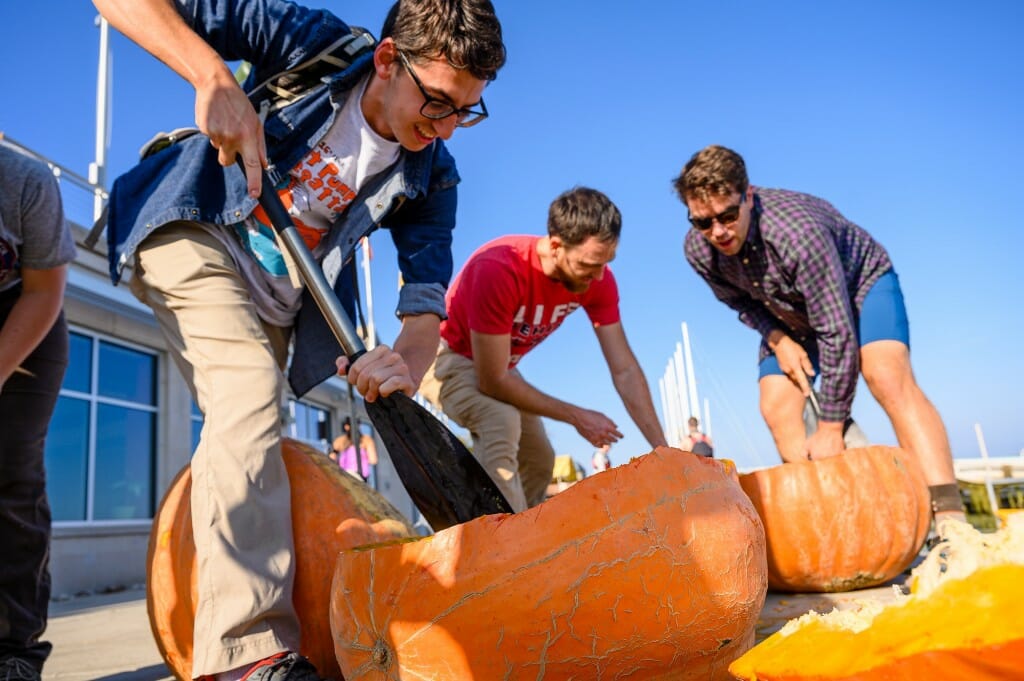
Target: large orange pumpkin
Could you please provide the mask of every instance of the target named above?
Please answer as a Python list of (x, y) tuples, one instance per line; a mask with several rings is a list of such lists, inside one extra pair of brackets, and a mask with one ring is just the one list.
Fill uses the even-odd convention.
[[(309, 658), (326, 679), (340, 678), (329, 627), (328, 606), (331, 578), (338, 551), (356, 546), (413, 535), (413, 530), (406, 519), (380, 495), (360, 481), (342, 471), (337, 464), (322, 454), (298, 442), (283, 440), (282, 452), (292, 491), (292, 520), (296, 559), (293, 602), (300, 619), (302, 635), (300, 652)], [(147, 607), (151, 626), (159, 649), (167, 665), (178, 679), (192, 679), (193, 632), (197, 592), (196, 558), (191, 519), (190, 491), (191, 481), (190, 468), (186, 466), (177, 476), (166, 493), (153, 523), (147, 561)]]
[(931, 523), (930, 499), (926, 483), (917, 461), (901, 449), (879, 446), (848, 450), (839, 456), (821, 460), (783, 464), (740, 476), (739, 481), (763, 521), (767, 542), (769, 588), (779, 591), (802, 592), (837, 592), (869, 587), (889, 581), (908, 567), (924, 543)]
[[(914, 593), (880, 609), (867, 602), (862, 610), (806, 615), (791, 622), (732, 664), (730, 670), (737, 678), (752, 681), (1016, 681), (1024, 680), (1024, 523), (1020, 524), (1018, 536), (981, 536), (961, 522), (958, 534), (968, 542), (940, 544), (914, 572)], [(928, 573), (926, 589), (917, 584), (921, 573)]]
[(734, 479), (718, 462), (673, 449), (659, 448), (654, 452), (586, 479), (532, 509), (515, 515), (491, 515), (448, 528), (430, 537), (343, 552), (339, 555), (331, 598), (331, 622), (337, 657), (346, 678), (457, 681), (509, 679), (728, 679), (727, 664), (752, 645), (755, 625), (766, 594), (764, 531), (751, 504)]

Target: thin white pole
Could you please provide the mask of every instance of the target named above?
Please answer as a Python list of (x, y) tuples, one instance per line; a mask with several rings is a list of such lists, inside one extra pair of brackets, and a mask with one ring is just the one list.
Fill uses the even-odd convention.
[[(110, 70), (109, 23), (100, 15), (95, 21), (100, 30), (100, 41), (99, 62), (97, 75), (95, 161), (89, 165), (89, 181), (96, 187), (105, 188), (106, 168), (106, 157), (108, 148), (110, 113)], [(101, 192), (94, 191), (94, 221), (100, 217), (103, 207), (103, 197)]]
[(361, 263), (363, 271), (366, 306), (366, 332), (367, 336), (365, 343), (368, 350), (375, 348), (376, 341), (374, 317), (371, 273), (370, 260), (370, 246), (367, 237), (362, 238), (362, 259)]
[(692, 415), (691, 410), (691, 404), (688, 397), (686, 388), (688, 379), (683, 352), (683, 348), (681, 343), (677, 343), (674, 358), (675, 368), (677, 379), (677, 393), (679, 394), (680, 414), (680, 422), (683, 434), (687, 434), (687, 420)]
[(704, 432), (708, 437), (712, 437), (712, 423), (710, 413), (710, 407), (708, 398), (704, 398)]
[(988, 463), (989, 458), (980, 423), (975, 423), (975, 430), (984, 466), (983, 467), (984, 482), (991, 506), (993, 515), (997, 520), (997, 525), (999, 517), (997, 511), (999, 507), (997, 497), (991, 479), (991, 474)]
[(668, 361), (664, 374), (664, 378), (669, 405), (668, 409), (670, 434), (668, 438), (669, 443), (673, 446), (678, 446), (679, 422), (679, 397), (674, 368), (671, 360)]
[(663, 420), (663, 433), (668, 444), (672, 446), (670, 419), (670, 414), (667, 402), (665, 383), (665, 378), (663, 377), (658, 379), (658, 384), (662, 410)]
[(689, 404), (693, 410), (692, 416), (699, 416), (700, 404), (698, 397), (697, 388), (689, 337), (687, 323), (683, 321), (682, 326), (683, 342), (686, 362), (689, 393)]

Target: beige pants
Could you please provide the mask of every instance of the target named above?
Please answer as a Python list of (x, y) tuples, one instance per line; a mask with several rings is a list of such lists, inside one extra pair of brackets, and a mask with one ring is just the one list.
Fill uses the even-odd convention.
[(289, 331), (261, 323), (246, 287), (224, 245), (199, 226), (182, 222), (169, 225), (149, 236), (137, 251), (135, 274), (130, 285), (134, 294), (154, 311), (173, 356), (205, 417), (200, 441), (191, 462), (191, 507), (198, 565), (198, 600), (195, 618), (193, 677), (229, 670), (285, 650), (298, 650), (299, 626), (292, 602), (294, 563), (289, 484), (281, 455), (280, 405)]
[(519, 512), (542, 502), (552, 475), (554, 452), (546, 434), (540, 417), (488, 396), (479, 391), (473, 361), (451, 351), (442, 343), (437, 357), (424, 378), (419, 392), (459, 425), (469, 430), (473, 441), (473, 454), (494, 480), (515, 511)]

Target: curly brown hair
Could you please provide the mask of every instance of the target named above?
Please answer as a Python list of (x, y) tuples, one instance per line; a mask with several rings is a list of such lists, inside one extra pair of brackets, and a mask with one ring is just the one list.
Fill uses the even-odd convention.
[(690, 199), (706, 201), (713, 196), (726, 196), (737, 192), (741, 194), (748, 188), (749, 182), (744, 160), (739, 154), (732, 150), (720, 145), (710, 145), (694, 154), (686, 164), (680, 176), (672, 182), (681, 201), (685, 204)]
[(493, 81), (506, 59), (506, 51), (503, 43), (501, 26), (490, 0), (398, 0), (389, 11), (381, 32), (381, 39), (391, 37), (398, 49), (415, 61), (443, 59), (455, 69), (466, 70), (479, 80)]

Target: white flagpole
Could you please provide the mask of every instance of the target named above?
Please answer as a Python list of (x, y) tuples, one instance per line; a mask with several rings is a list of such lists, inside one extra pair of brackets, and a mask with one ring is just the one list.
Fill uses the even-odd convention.
[(688, 431), (687, 426), (687, 421), (690, 415), (691, 405), (687, 394), (686, 387), (688, 378), (683, 353), (682, 343), (677, 343), (675, 352), (673, 357), (677, 379), (677, 392), (679, 396), (681, 434), (686, 435)]
[[(97, 75), (95, 160), (89, 166), (89, 180), (94, 187), (105, 188), (106, 168), (106, 157), (109, 144), (110, 100), (110, 68), (109, 25), (106, 19), (100, 16), (95, 21), (100, 30), (100, 41), (99, 62)], [(103, 193), (94, 190), (94, 221), (100, 217), (103, 207)]]
[(712, 437), (712, 423), (710, 413), (710, 407), (708, 398), (704, 398), (704, 414), (703, 431), (709, 438)]
[(997, 526), (999, 525), (999, 516), (998, 512), (999, 506), (998, 501), (991, 478), (991, 472), (988, 463), (989, 460), (987, 447), (985, 443), (980, 423), (975, 423), (975, 430), (984, 466), (983, 467), (984, 482), (991, 507), (993, 516), (995, 517)]
[(367, 350), (374, 349), (376, 342), (373, 302), (369, 244), (367, 237), (363, 236), (361, 240), (362, 242), (362, 259), (361, 263), (363, 271), (364, 281), (364, 293), (366, 304), (366, 333), (367, 337), (365, 343)]
[(699, 416), (700, 404), (698, 397), (696, 381), (689, 338), (687, 323), (683, 321), (682, 326), (683, 342), (686, 360), (689, 395), (689, 404), (694, 412), (688, 416)]
[(669, 408), (667, 404), (665, 382), (664, 376), (658, 380), (658, 384), (661, 403), (663, 419), (663, 433), (668, 444), (672, 446), (672, 438), (670, 437), (671, 429)]
[(668, 418), (670, 434), (667, 441), (673, 446), (677, 446), (678, 442), (679, 424), (679, 414), (678, 391), (673, 365), (671, 360), (668, 361), (664, 374), (664, 379), (666, 387), (666, 393), (668, 400)]

